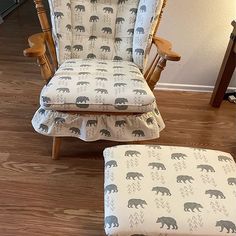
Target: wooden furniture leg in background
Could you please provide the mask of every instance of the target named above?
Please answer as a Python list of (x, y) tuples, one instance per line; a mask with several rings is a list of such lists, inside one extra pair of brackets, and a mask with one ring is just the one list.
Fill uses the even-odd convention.
[(218, 76), (213, 92), (210, 103), (213, 107), (220, 107), (220, 105), (222, 101), (226, 91), (229, 84), (236, 65), (236, 47), (235, 43), (236, 35), (236, 21), (234, 21), (231, 23), (234, 28), (232, 33), (231, 34), (229, 43), (222, 63)]

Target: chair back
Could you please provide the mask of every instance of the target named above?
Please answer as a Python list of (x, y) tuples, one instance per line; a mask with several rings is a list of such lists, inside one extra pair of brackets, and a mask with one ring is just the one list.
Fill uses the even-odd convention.
[(56, 47), (58, 63), (60, 64), (67, 59), (76, 58), (119, 60), (123, 60), (132, 61), (138, 65), (140, 69), (144, 69), (147, 54), (150, 48), (152, 37), (156, 30), (165, 0), (69, 0), (48, 0), (49, 2), (52, 27), (52, 33), (54, 41)]

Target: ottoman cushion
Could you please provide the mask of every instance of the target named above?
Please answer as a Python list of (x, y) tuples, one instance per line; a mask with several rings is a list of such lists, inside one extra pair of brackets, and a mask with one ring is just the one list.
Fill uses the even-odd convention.
[(104, 201), (105, 205), (105, 230), (107, 235), (125, 236), (138, 235), (152, 236), (157, 235), (179, 235), (183, 236), (188, 235), (230, 235), (236, 232), (236, 165), (231, 155), (227, 153), (219, 151), (184, 147), (170, 146), (138, 145), (122, 145), (104, 149), (105, 167)]

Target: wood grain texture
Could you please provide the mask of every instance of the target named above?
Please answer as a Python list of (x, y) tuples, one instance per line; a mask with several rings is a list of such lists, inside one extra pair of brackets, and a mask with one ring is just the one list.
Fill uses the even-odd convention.
[(45, 83), (49, 82), (49, 81), (52, 77), (54, 75), (54, 71), (53, 66), (50, 62), (50, 61), (46, 53), (46, 47), (47, 49), (46, 43), (47, 45), (46, 39), (46, 35), (45, 37), (44, 33), (40, 33), (32, 35), (28, 38), (28, 42), (30, 46), (30, 48), (25, 49), (23, 52), (24, 55), (29, 57), (33, 57), (37, 58), (38, 65), (40, 66), (41, 71), (41, 75), (42, 77), (45, 81)]
[(49, 51), (54, 67), (54, 71), (57, 69), (58, 65), (56, 54), (56, 51), (54, 43), (52, 36), (51, 29), (46, 12), (44, 5), (43, 0), (34, 0), (35, 5), (42, 30), (46, 40)]
[(59, 159), (59, 154), (61, 143), (61, 138), (59, 137), (53, 137), (53, 141), (52, 154), (52, 159), (56, 160)]
[[(27, 47), (27, 38), (29, 34), (33, 34), (39, 31), (38, 19), (33, 10), (33, 2), (29, 1), (21, 7), (6, 19), (6, 22), (0, 25), (0, 190), (0, 236), (7, 236), (103, 236), (103, 161), (102, 152), (105, 147), (116, 145), (119, 143), (102, 141), (86, 143), (74, 138), (63, 139), (60, 155), (61, 159), (57, 161), (50, 160), (51, 153), (52, 138), (40, 135), (34, 132), (31, 123), (31, 119), (38, 106), (39, 92), (44, 84), (40, 75), (40, 70), (35, 61), (22, 56), (23, 49)], [(211, 94), (207, 93), (167, 92), (161, 91), (156, 93), (159, 106), (167, 127), (161, 134), (161, 139), (145, 142), (148, 143), (208, 148), (231, 152), (236, 158), (236, 105), (223, 101), (220, 109), (214, 109), (208, 104)]]
[(168, 41), (162, 38), (154, 36), (152, 40), (156, 47), (158, 55), (164, 59), (172, 61), (179, 61), (181, 57), (180, 55), (173, 51), (172, 50), (172, 44)]

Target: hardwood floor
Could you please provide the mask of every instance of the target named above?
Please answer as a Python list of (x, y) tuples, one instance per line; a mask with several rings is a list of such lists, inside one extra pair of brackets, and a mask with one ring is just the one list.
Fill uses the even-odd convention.
[[(102, 150), (107, 146), (117, 145), (117, 143), (101, 141), (92, 143), (85, 143), (76, 139), (67, 139), (63, 140), (61, 153), (62, 159), (58, 161), (50, 160), (51, 152), (52, 138), (40, 135), (34, 132), (31, 123), (31, 118), (38, 105), (39, 92), (43, 85), (36, 62), (22, 56), (22, 50), (27, 47), (27, 36), (40, 31), (38, 22), (32, 2), (29, 1), (7, 18), (5, 23), (0, 25), (0, 190), (0, 236), (79, 236), (103, 236), (103, 165)], [(232, 153), (236, 158), (236, 106), (224, 101), (220, 109), (212, 108), (209, 104), (211, 94), (207, 93), (169, 92), (161, 91), (156, 93), (159, 106), (167, 127), (162, 133), (161, 138), (151, 143), (200, 147), (223, 150)]]

